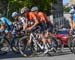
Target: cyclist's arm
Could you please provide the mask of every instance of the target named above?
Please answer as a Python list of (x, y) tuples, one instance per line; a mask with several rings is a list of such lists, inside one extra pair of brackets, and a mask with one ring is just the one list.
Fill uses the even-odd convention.
[(23, 26), (23, 29), (24, 31), (27, 27), (27, 20), (26, 18)]
[(71, 22), (70, 20), (70, 25), (72, 31), (73, 29), (74, 24), (72, 16), (72, 14), (70, 17)]

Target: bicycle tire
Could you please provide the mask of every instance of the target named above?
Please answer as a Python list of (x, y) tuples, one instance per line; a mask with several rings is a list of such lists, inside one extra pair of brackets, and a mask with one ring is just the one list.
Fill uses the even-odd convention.
[(12, 40), (11, 43), (11, 48), (14, 53), (19, 53), (19, 51), (18, 42), (19, 38), (16, 38)]
[(3, 45), (3, 43), (8, 44), (8, 46), (7, 46), (9, 50), (6, 51), (2, 51), (1, 49), (3, 46), (0, 48), (0, 55), (4, 55), (8, 53), (10, 49), (9, 49), (10, 45), (9, 40), (6, 38), (4, 38), (3, 42), (0, 44)]
[[(24, 56), (25, 57), (31, 56), (33, 52), (31, 45), (30, 45), (30, 50), (28, 50), (29, 47), (26, 46), (27, 43), (27, 39), (28, 37), (25, 36), (19, 39), (18, 47), (19, 46), (19, 51), (23, 57)], [(22, 46), (21, 45), (22, 44)], [(22, 47), (22, 46), (24, 46)], [(31, 52), (30, 52), (31, 51)]]
[(68, 46), (71, 52), (75, 54), (75, 37), (71, 37), (68, 41)]

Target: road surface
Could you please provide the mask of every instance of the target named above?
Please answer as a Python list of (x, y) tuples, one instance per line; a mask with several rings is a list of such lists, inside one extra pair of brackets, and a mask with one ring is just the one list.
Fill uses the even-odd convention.
[(27, 57), (27, 58), (20, 55), (21, 54), (16, 54), (12, 52), (8, 53), (7, 55), (1, 56), (0, 55), (0, 60), (75, 60), (75, 55), (72, 53), (67, 49), (65, 49), (63, 53), (59, 52), (58, 52), (54, 54), (55, 53), (51, 53), (51, 56), (46, 55), (42, 55), (33, 57)]

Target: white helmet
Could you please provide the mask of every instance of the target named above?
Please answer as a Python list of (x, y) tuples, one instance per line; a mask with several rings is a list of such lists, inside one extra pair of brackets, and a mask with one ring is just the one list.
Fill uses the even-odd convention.
[(36, 7), (32, 7), (31, 10), (32, 11), (38, 11), (38, 7), (34, 6)]
[(17, 16), (19, 14), (17, 12), (13, 12), (12, 15), (13, 18)]
[(23, 7), (21, 10), (21, 14), (22, 14), (29, 11), (30, 10), (26, 7)]

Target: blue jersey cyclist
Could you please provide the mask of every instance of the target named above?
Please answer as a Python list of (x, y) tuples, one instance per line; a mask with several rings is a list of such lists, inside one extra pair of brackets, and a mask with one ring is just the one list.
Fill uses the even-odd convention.
[(7, 30), (10, 31), (11, 30), (12, 22), (7, 18), (2, 16), (0, 12), (0, 26), (1, 24), (5, 25)]

